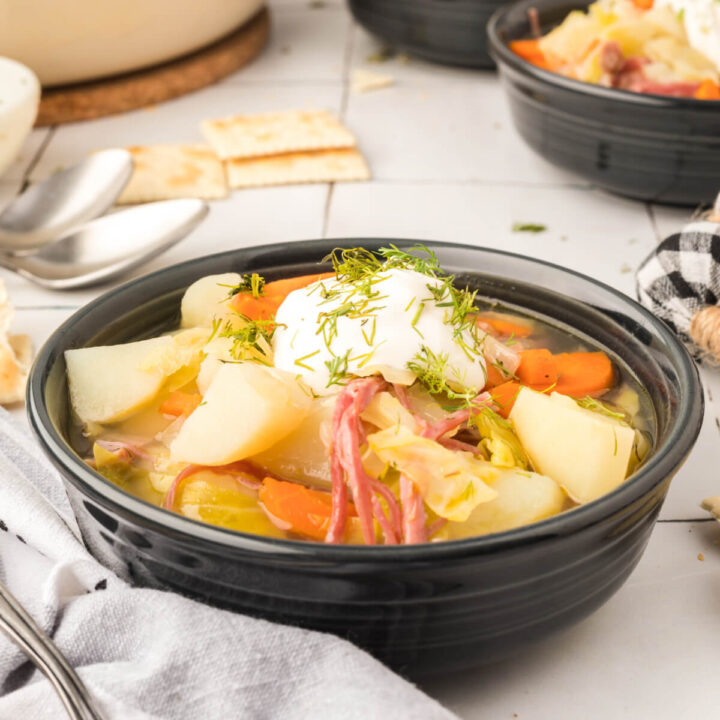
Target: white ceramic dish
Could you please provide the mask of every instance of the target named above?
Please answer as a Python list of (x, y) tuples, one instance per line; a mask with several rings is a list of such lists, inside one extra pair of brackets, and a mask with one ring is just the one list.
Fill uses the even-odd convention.
[(40, 97), (40, 85), (38, 79), (32, 71), (20, 63), (10, 59), (0, 57), (0, 176), (16, 158), (35, 121)]
[(0, 47), (4, 54), (26, 64), (35, 71), (44, 87), (78, 82), (123, 73), (160, 63), (196, 50), (226, 35), (249, 19), (265, 4), (264, 0), (124, 0), (0, 0)]

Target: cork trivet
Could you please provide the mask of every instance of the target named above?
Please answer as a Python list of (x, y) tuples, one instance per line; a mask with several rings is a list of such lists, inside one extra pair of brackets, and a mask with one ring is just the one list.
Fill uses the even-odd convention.
[(36, 126), (40, 127), (93, 119), (156, 104), (186, 94), (214, 83), (237, 70), (258, 55), (266, 44), (269, 34), (269, 12), (265, 8), (252, 19), (234, 32), (211, 45), (192, 54), (151, 68), (97, 81), (43, 90)]

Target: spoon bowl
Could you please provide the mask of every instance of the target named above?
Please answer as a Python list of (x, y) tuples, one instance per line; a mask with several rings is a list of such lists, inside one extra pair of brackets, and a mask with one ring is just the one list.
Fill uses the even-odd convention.
[(46, 180), (30, 187), (0, 213), (0, 251), (16, 254), (31, 252), (76, 227), (101, 215), (113, 205), (132, 175), (134, 163), (131, 156), (126, 150), (114, 149), (96, 153), (77, 165), (56, 173)]
[(94, 285), (126, 272), (163, 252), (190, 233), (207, 215), (209, 208), (205, 202), (197, 199), (182, 199), (147, 204), (96, 219), (32, 254), (19, 256), (0, 253), (0, 265), (38, 284), (51, 289), (61, 290)]

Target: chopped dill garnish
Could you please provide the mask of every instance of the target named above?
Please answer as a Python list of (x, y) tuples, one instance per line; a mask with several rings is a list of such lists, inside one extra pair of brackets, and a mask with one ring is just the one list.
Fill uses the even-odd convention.
[(261, 362), (267, 362), (271, 352), (271, 342), (277, 323), (273, 320), (253, 320), (245, 316), (239, 315), (244, 323), (243, 327), (237, 328), (231, 320), (227, 322), (224, 329), (219, 333), (219, 337), (230, 338), (233, 342), (231, 354), (235, 360), (257, 360)]
[(350, 362), (354, 362), (358, 360), (362, 361), (358, 364), (358, 368), (362, 368), (367, 365), (374, 355), (378, 348), (387, 342), (387, 338), (381, 342), (369, 352), (349, 359)]
[(545, 232), (548, 228), (544, 224), (532, 223), (527, 223), (517, 222), (512, 225), (512, 232), (516, 232), (539, 233)]
[(349, 350), (342, 356), (335, 356), (332, 360), (324, 362), (329, 372), (329, 378), (326, 387), (329, 387), (336, 384), (339, 385), (344, 385), (348, 375), (348, 365), (350, 350)]
[(228, 297), (231, 298), (240, 293), (250, 293), (253, 297), (257, 299), (264, 293), (265, 281), (263, 277), (256, 273), (250, 274), (243, 274), (239, 283), (234, 286), (230, 286)]
[(324, 260), (331, 261), (338, 280), (354, 283), (376, 275), (380, 271), (385, 271), (393, 269), (407, 269), (434, 277), (445, 274), (440, 268), (436, 254), (423, 245), (419, 244), (411, 248), (410, 252), (402, 250), (393, 245), (381, 248), (375, 253), (363, 248), (336, 248)]
[(421, 302), (418, 307), (414, 316), (411, 322), (412, 327), (415, 328), (416, 325), (424, 309), (425, 305), (425, 304)]
[(206, 342), (208, 343), (216, 336), (220, 329), (222, 324), (222, 320), (218, 317), (214, 317), (212, 322), (212, 326), (211, 333)]
[(472, 388), (464, 387), (459, 377), (453, 384), (457, 389), (453, 389), (446, 379), (446, 375), (451, 374), (457, 375), (457, 371), (448, 365), (448, 354), (437, 354), (423, 344), (420, 351), (407, 364), (407, 368), (412, 372), (431, 394), (445, 393), (449, 399), (459, 399), (469, 402), (477, 395), (477, 391)]
[(374, 341), (376, 330), (376, 316), (371, 316), (372, 324), (370, 334), (370, 336), (367, 335), (364, 327), (370, 318), (366, 318), (362, 320), (361, 325), (361, 332), (367, 344), (371, 346)]
[(315, 369), (308, 365), (302, 362), (320, 353), (319, 349), (295, 360), (294, 364), (299, 366), (310, 371)]
[(498, 360), (490, 363), (490, 365), (496, 369), (504, 380), (518, 380), (517, 375), (511, 372), (506, 368), (502, 362)]
[(576, 403), (583, 408), (614, 419), (624, 424), (629, 424), (625, 413), (615, 411), (606, 405), (600, 402), (596, 399), (589, 396), (580, 399), (576, 399)]

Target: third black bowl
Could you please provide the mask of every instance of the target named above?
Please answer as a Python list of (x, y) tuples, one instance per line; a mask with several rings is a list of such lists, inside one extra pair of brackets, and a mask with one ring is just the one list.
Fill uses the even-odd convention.
[(599, 187), (638, 199), (663, 203), (693, 205), (712, 202), (720, 189), (720, 102), (643, 94), (585, 83), (532, 66), (509, 49), (508, 42), (531, 36), (527, 9), (537, 8), (543, 33), (562, 21), (570, 11), (587, 7), (589, 3), (570, 0), (523, 0), (498, 10), (488, 24), (488, 40), (491, 53), (496, 60), (517, 130), (533, 149), (552, 163), (577, 173)]
[(349, 0), (350, 9), (356, 20), (370, 32), (390, 45), (410, 52), (426, 59), (445, 64), (481, 68), (489, 68), (495, 66), (487, 50), (486, 25), (492, 14), (503, 4), (503, 0)]
[(339, 239), (250, 248), (213, 255), (167, 268), (114, 289), (76, 313), (57, 330), (38, 355), (27, 390), (30, 421), (43, 448), (62, 475), (88, 547), (98, 558), (121, 558), (139, 582), (195, 596), (213, 604), (277, 621), (334, 633), (353, 640), (389, 664), (409, 674), (443, 671), (503, 657), (582, 619), (606, 601), (624, 582), (643, 553), (671, 480), (696, 440), (704, 406), (697, 371), (691, 358), (668, 328), (629, 298), (597, 282), (557, 266), (501, 252), (467, 246), (431, 243), (443, 267), (486, 296), (529, 311), (575, 332), (611, 354), (646, 389), (655, 414), (656, 439), (648, 460), (626, 483), (592, 503), (537, 523), (495, 534), (445, 542), (398, 546), (333, 545), (262, 537), (211, 526), (142, 501), (94, 472), (71, 447), (64, 351), (76, 347), (124, 342), (152, 336), (178, 326), (180, 300), (187, 286), (202, 276), (224, 272), (259, 272), (270, 279), (317, 272), (317, 263), (335, 247), (359, 244), (372, 250), (391, 243), (410, 248), (408, 240)]

